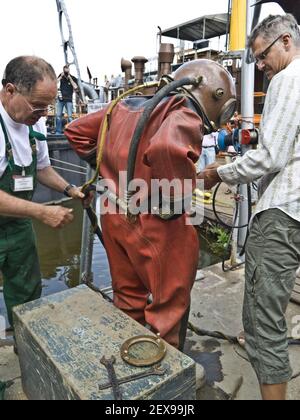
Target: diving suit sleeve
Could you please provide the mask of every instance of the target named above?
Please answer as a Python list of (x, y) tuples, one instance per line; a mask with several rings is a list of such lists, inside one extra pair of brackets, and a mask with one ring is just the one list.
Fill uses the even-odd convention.
[(96, 112), (75, 120), (67, 126), (64, 133), (68, 140), (71, 146), (79, 157), (86, 161), (94, 168), (96, 167), (97, 143), (99, 133), (105, 114), (106, 110), (102, 110), (97, 112)]

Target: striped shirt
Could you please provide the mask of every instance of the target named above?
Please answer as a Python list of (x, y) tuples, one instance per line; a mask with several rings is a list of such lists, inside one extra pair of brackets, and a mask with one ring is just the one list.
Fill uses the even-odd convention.
[(258, 201), (254, 215), (266, 210), (275, 208), (279, 209), (294, 219), (300, 222), (300, 105), (300, 57), (293, 60), (288, 67), (273, 77), (267, 94), (260, 128), (259, 145), (257, 150), (250, 150), (242, 157), (233, 163), (219, 168), (218, 172), (221, 179), (229, 185), (242, 184), (247, 184), (259, 179)]

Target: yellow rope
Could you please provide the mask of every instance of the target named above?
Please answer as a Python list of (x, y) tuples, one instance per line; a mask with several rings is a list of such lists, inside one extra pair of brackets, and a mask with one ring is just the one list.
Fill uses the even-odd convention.
[(126, 97), (140, 90), (145, 88), (158, 87), (161, 82), (150, 82), (133, 88), (119, 96), (118, 98), (111, 102), (106, 113), (102, 129), (99, 133), (99, 138), (98, 136), (99, 144), (99, 149), (97, 157), (97, 166), (96, 170), (95, 175), (92, 179), (84, 184), (82, 188), (83, 191), (97, 180), (100, 172), (100, 167), (102, 162), (104, 151), (105, 141), (107, 134), (107, 130), (108, 132), (110, 118), (113, 111), (117, 104)]

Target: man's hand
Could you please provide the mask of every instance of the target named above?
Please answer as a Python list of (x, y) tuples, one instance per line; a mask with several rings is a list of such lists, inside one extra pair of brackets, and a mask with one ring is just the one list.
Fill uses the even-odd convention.
[[(204, 182), (204, 190), (208, 190), (212, 189), (215, 185), (222, 181), (218, 174), (217, 169), (215, 166), (212, 168), (208, 168), (210, 167), (217, 164), (212, 164), (214, 165), (209, 165), (204, 171), (200, 172), (197, 177), (198, 179), (202, 179)], [(219, 166), (220, 165), (216, 166), (219, 167)]]
[(221, 165), (216, 162), (214, 163), (213, 163), (209, 165), (208, 164), (205, 168), (205, 170), (214, 170), (218, 169), (218, 168), (223, 165)]
[[(206, 166), (204, 171), (203, 172), (207, 170), (214, 170), (218, 169), (218, 168), (223, 165), (221, 165), (215, 162), (215, 163), (210, 164)], [(200, 172), (197, 174), (198, 176), (199, 179), (199, 175), (202, 173)], [(200, 179), (202, 179), (201, 177)]]
[(79, 199), (81, 200), (85, 198), (85, 196), (82, 191), (81, 188), (74, 186), (74, 187), (68, 190), (68, 192), (69, 196), (73, 199)]
[(89, 208), (95, 197), (95, 193), (94, 191), (90, 191), (83, 201), (83, 205), (84, 209), (85, 209)]
[(82, 188), (74, 187), (68, 191), (69, 195), (74, 199), (78, 199), (82, 200), (83, 204), (83, 206), (85, 209), (89, 207), (91, 204), (93, 200), (95, 195), (93, 191), (90, 191), (87, 196), (82, 192)]
[(37, 217), (38, 221), (39, 220), (50, 227), (58, 229), (63, 227), (69, 224), (73, 221), (74, 218), (72, 209), (68, 209), (61, 206), (43, 206), (43, 208)]

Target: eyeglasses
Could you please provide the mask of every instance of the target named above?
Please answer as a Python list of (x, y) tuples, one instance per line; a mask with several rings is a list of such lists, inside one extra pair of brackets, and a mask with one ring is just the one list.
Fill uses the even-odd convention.
[(262, 61), (265, 60), (270, 51), (273, 46), (284, 34), (282, 34), (277, 38), (262, 52), (256, 57), (254, 57), (255, 63), (257, 64)]
[(43, 108), (36, 108), (32, 107), (32, 106), (22, 93), (15, 87), (16, 92), (21, 96), (22, 96), (22, 98), (27, 105), (30, 110), (32, 114), (32, 115), (37, 116), (47, 113), (48, 113), (48, 106)]
[(23, 99), (26, 103), (32, 114), (32, 115), (37, 116), (43, 114), (48, 113), (48, 106), (44, 108), (33, 108), (31, 105), (23, 95), (22, 94)]

